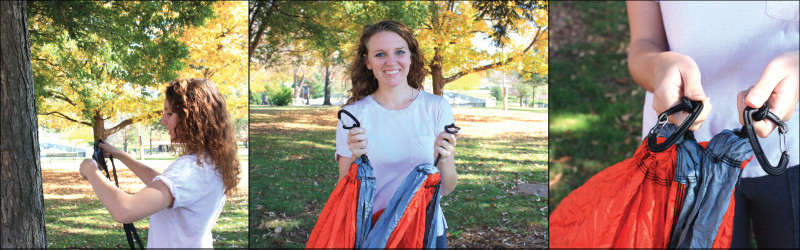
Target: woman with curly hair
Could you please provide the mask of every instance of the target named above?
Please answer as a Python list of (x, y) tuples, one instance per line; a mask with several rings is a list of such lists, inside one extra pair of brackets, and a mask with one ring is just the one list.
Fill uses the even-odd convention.
[[(456, 135), (444, 132), (444, 126), (454, 123), (454, 117), (449, 104), (443, 97), (424, 92), (422, 84), (427, 73), (424, 67), (424, 56), (412, 31), (401, 23), (393, 21), (383, 21), (376, 24), (364, 26), (359, 42), (355, 49), (354, 60), (347, 70), (352, 83), (349, 99), (343, 108), (354, 115), (362, 126), (347, 130), (343, 129), (341, 125), (337, 126), (335, 159), (339, 166), (339, 181), (346, 175), (350, 166), (359, 156), (368, 154), (376, 180), (376, 191), (373, 210), (373, 224), (380, 215), (409, 172), (421, 164), (433, 164), (436, 156), (442, 154), (437, 166), (441, 174), (441, 195), (447, 195), (455, 189), (457, 177), (454, 161), (454, 149), (457, 139)], [(442, 235), (436, 238), (438, 247), (446, 244), (446, 237)]]
[(177, 149), (181, 156), (162, 173), (148, 167), (125, 152), (105, 143), (99, 145), (107, 156), (113, 156), (123, 163), (144, 182), (147, 186), (136, 194), (131, 195), (114, 186), (112, 182), (103, 176), (94, 160), (88, 158), (82, 162), (80, 168), (80, 175), (89, 181), (98, 197), (117, 222), (130, 223), (150, 216), (147, 247), (213, 247), (211, 231), (224, 205), (226, 196), (232, 195), (239, 181), (240, 165), (237, 156), (237, 147), (234, 136), (234, 128), (226, 108), (226, 101), (211, 81), (204, 79), (176, 79), (170, 83), (165, 92), (166, 96), (161, 123), (167, 127), (173, 149)]

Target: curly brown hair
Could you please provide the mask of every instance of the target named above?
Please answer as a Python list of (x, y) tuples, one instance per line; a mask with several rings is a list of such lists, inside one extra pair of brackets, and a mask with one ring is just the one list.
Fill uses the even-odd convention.
[(191, 79), (179, 78), (169, 83), (165, 91), (171, 110), (178, 115), (177, 123), (174, 130), (175, 138), (171, 144), (179, 143), (180, 155), (197, 154), (197, 164), (202, 165), (201, 159), (210, 156), (211, 163), (215, 165), (215, 170), (221, 175), (225, 188), (225, 194), (230, 197), (236, 189), (240, 179), (241, 166), (237, 155), (238, 147), (235, 140), (235, 130), (226, 106), (226, 101), (210, 80), (193, 78)]
[(350, 97), (344, 105), (348, 105), (362, 99), (367, 96), (375, 92), (378, 88), (378, 83), (372, 71), (366, 67), (367, 43), (372, 36), (383, 31), (390, 31), (398, 34), (405, 40), (409, 47), (409, 51), (411, 55), (411, 64), (407, 78), (407, 82), (412, 88), (423, 90), (423, 84), (427, 71), (424, 66), (424, 56), (412, 31), (402, 23), (394, 21), (382, 21), (378, 23), (364, 26), (362, 32), (359, 42), (353, 49), (355, 53), (353, 62), (348, 66), (348, 74), (353, 87), (349, 90)]

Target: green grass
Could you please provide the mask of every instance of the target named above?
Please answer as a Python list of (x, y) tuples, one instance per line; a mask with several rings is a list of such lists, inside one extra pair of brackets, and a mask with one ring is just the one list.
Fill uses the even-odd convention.
[[(128, 244), (122, 224), (116, 222), (97, 198), (87, 181), (80, 178), (77, 172), (77, 167), (81, 161), (43, 163), (42, 173), (45, 204), (45, 216), (47, 239), (47, 247), (58, 248), (127, 248)], [(215, 248), (248, 247), (248, 199), (247, 176), (245, 172), (242, 176), (243, 180), (239, 186), (240, 192), (228, 199), (212, 231)], [(122, 189), (132, 194), (144, 187), (143, 183), (121, 164), (117, 164), (117, 171)], [(146, 243), (149, 229), (149, 218), (145, 218), (134, 223), (142, 240)], [(165, 160), (161, 157), (156, 157), (160, 160), (149, 160), (145, 163), (159, 171), (163, 171), (175, 159)], [(247, 158), (245, 154), (242, 164), (247, 165)], [(247, 167), (243, 167), (243, 171), (247, 171)]]
[[(335, 186), (338, 175), (338, 167), (334, 161), (336, 114), (339, 107), (275, 107), (251, 106), (251, 160), (250, 247), (303, 247), (328, 197)], [(514, 195), (509, 192), (517, 182), (542, 183), (547, 182), (547, 161), (546, 115), (529, 112), (509, 111), (488, 111), (484, 109), (454, 109), (456, 122), (462, 129), (457, 148), (456, 166), (459, 173), (458, 185), (453, 193), (442, 198), (442, 206), (448, 223), (451, 240), (467, 229), (503, 228), (520, 233), (546, 226), (547, 199), (524, 195)], [(535, 127), (544, 133), (532, 133)]]
[(634, 82), (627, 69), (627, 48), (629, 44), (629, 35), (625, 2), (582, 2), (578, 4), (553, 2), (551, 15), (559, 14), (566, 9), (572, 9), (583, 14), (575, 20), (570, 20), (564, 29), (584, 29), (587, 37), (568, 39), (560, 35), (568, 32), (551, 33), (551, 48), (555, 43), (559, 49), (551, 51), (550, 66), (550, 138), (550, 168), (549, 177), (551, 181), (550, 196), (550, 211), (553, 211), (560, 201), (570, 192), (581, 185), (592, 176), (608, 166), (632, 156), (641, 141), (640, 135), (643, 103), (645, 91)]

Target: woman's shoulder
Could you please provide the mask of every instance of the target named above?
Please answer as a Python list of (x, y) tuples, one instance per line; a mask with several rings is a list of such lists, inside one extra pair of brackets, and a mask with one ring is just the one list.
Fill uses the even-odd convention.
[(171, 168), (175, 168), (198, 167), (204, 167), (204, 166), (209, 164), (209, 160), (207, 156), (205, 160), (198, 163), (198, 158), (197, 154), (190, 154), (188, 155), (184, 155), (179, 157), (174, 161), (170, 167)]
[(442, 106), (446, 106), (449, 107), (449, 102), (444, 97), (431, 93), (424, 91), (420, 91), (419, 97), (421, 101), (425, 104), (425, 106), (441, 108)]

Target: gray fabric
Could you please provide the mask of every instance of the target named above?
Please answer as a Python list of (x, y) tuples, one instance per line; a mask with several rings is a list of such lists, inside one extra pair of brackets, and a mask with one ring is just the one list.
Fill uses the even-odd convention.
[(360, 185), (358, 202), (357, 206), (356, 233), (356, 239), (355, 248), (362, 248), (362, 245), (371, 229), (373, 204), (376, 188), (376, 181), (372, 167), (369, 163), (369, 160), (365, 158), (367, 162), (363, 162), (361, 157), (358, 157), (355, 162), (358, 166), (356, 178), (361, 181)]
[(684, 248), (710, 248), (713, 244), (724, 215), (727, 209), (735, 187), (739, 179), (741, 162), (751, 157), (753, 153), (747, 138), (741, 138), (729, 130), (725, 130), (712, 138), (702, 155), (699, 173), (699, 187), (697, 191), (694, 207), (688, 217), (687, 223), (680, 233), (677, 247)]
[(679, 237), (674, 236), (679, 235), (686, 228), (687, 221), (692, 210), (695, 209), (697, 192), (699, 191), (700, 186), (698, 182), (700, 178), (699, 166), (701, 165), (702, 152), (704, 151), (703, 147), (693, 139), (689, 140), (685, 140), (681, 143), (677, 145), (676, 166), (675, 181), (684, 185), (685, 189), (682, 207), (674, 225), (673, 224), (672, 236), (669, 245), (670, 248), (674, 248), (678, 245)]
[[(423, 164), (416, 167), (404, 180), (398, 189), (393, 195), (383, 213), (370, 231), (363, 244), (356, 248), (385, 248), (388, 240), (400, 221), (414, 196), (422, 187), (428, 176), (439, 172), (437, 168), (429, 164)], [(431, 225), (427, 225), (432, 233), (437, 232), (438, 227), (444, 226), (444, 217), (440, 209), (436, 207)], [(425, 245), (431, 248), (437, 248), (437, 237), (429, 237)], [(438, 192), (435, 196), (437, 202), (440, 198)]]

